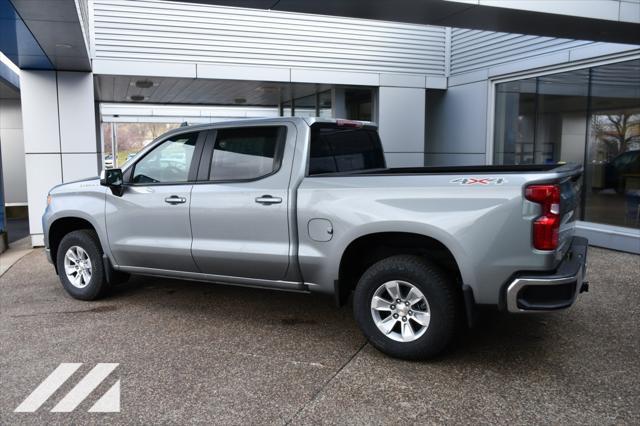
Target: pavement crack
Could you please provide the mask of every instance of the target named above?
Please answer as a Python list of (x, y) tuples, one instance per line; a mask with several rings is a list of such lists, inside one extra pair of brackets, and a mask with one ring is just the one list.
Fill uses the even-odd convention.
[(62, 311), (42, 312), (36, 313), (22, 314), (8, 315), (12, 318), (31, 317), (37, 316), (56, 315), (62, 315), (84, 313), (94, 313), (114, 311), (118, 309), (118, 307), (113, 305), (108, 305), (106, 306), (101, 306), (83, 310), (70, 310)]
[(292, 417), (285, 422), (285, 425), (290, 425), (304, 410), (307, 407), (315, 401), (318, 397), (329, 385), (344, 369), (348, 365), (352, 362), (355, 358), (364, 348), (368, 342), (366, 339), (363, 344), (359, 347), (357, 351), (352, 354), (352, 356), (347, 359), (331, 376), (318, 390), (314, 392), (310, 399), (305, 403), (296, 411)]

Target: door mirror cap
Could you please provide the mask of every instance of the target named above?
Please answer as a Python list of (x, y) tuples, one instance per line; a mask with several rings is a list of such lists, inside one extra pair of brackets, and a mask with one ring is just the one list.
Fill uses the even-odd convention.
[(100, 184), (103, 186), (109, 187), (114, 195), (121, 196), (123, 191), (123, 175), (122, 170), (118, 168), (112, 169), (106, 169), (101, 172), (100, 179)]

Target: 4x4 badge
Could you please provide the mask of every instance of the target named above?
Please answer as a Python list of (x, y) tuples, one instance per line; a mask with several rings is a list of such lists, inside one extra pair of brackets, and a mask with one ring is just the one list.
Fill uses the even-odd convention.
[(505, 178), (501, 177), (492, 177), (482, 178), (467, 177), (463, 178), (457, 178), (450, 181), (450, 183), (454, 183), (462, 185), (501, 185), (508, 182)]

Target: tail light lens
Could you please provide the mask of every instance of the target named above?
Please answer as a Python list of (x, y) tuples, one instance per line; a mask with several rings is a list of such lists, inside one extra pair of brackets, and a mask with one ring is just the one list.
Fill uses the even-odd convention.
[(541, 215), (533, 223), (533, 245), (536, 249), (543, 250), (555, 250), (558, 246), (558, 240), (560, 224), (560, 189), (558, 185), (531, 185), (526, 188), (525, 196), (527, 200), (540, 204), (541, 208)]

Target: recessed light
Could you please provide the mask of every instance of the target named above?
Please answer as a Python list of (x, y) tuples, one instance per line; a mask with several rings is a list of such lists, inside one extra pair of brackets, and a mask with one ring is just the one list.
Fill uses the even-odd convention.
[(149, 80), (138, 80), (134, 83), (136, 87), (144, 89), (153, 87), (155, 85), (153, 81)]
[(64, 43), (56, 43), (55, 46), (59, 48), (68, 49), (70, 49), (74, 47), (70, 44)]
[(279, 89), (278, 87), (268, 86), (264, 86), (266, 87), (257, 87), (255, 90), (259, 92), (268, 93), (276, 93), (280, 90)]
[(247, 102), (248, 101), (244, 98), (235, 98), (234, 101), (236, 104), (243, 104)]
[(146, 99), (145, 96), (139, 95), (132, 95), (131, 97), (130, 95), (130, 100), (133, 101), (138, 101), (136, 102), (142, 101)]

